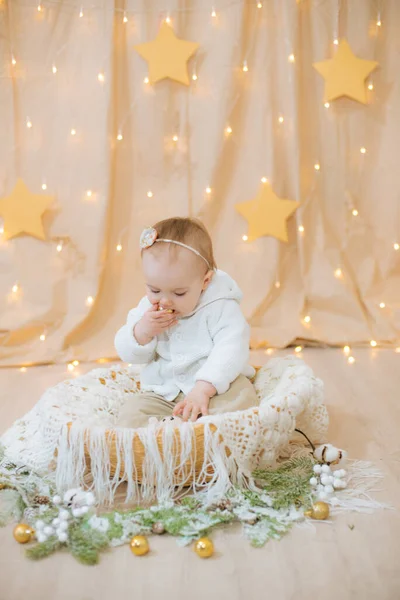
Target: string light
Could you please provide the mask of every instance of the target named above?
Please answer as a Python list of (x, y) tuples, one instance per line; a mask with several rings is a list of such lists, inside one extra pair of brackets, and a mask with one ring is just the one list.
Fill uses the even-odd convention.
[(263, 5), (262, 6), (262, 2), (258, 2), (257, 4), (257, 8), (261, 9)]
[(379, 28), (380, 27), (382, 26), (382, 22), (380, 17), (379, 15), (376, 23), (376, 24)]
[(47, 190), (47, 184), (44, 182), (41, 187), (42, 187), (42, 190)]
[(244, 59), (242, 69), (244, 72), (248, 72), (249, 69), (248, 68), (247, 61), (245, 60)]
[(193, 73), (192, 76), (192, 80), (195, 81), (199, 78), (198, 77), (196, 73)]
[(0, 224), (0, 234), (1, 236), (4, 232), (4, 225), (2, 224)]
[(20, 370), (21, 373), (25, 373), (27, 369), (25, 368), (27, 367), (21, 367)]
[(305, 230), (303, 225), (301, 225), (298, 227), (298, 231), (301, 233), (304, 233)]
[(46, 336), (44, 333), (40, 335), (40, 341), (45, 341), (46, 337)]
[(334, 273), (336, 278), (341, 278), (343, 274), (342, 271), (342, 270), (339, 266), (335, 271)]
[(86, 300), (86, 304), (87, 306), (91, 306), (93, 304), (94, 300), (94, 298), (92, 296), (88, 296)]
[(14, 56), (15, 55), (12, 55), (12, 59), (11, 61), (13, 66), (15, 66), (17, 62)]
[(329, 108), (330, 107), (330, 103), (329, 102), (325, 102), (324, 105), (325, 108)]
[(126, 12), (124, 12), (123, 23), (127, 23), (128, 22), (128, 18), (126, 14)]
[(61, 252), (63, 248), (63, 242), (61, 241), (59, 241), (56, 247), (57, 252)]
[(345, 347), (344, 345), (343, 352), (347, 355), (349, 355), (350, 351), (350, 348), (347, 344)]
[(349, 364), (354, 364), (355, 362), (355, 358), (353, 356), (349, 356), (347, 360)]
[(33, 126), (31, 121), (28, 117), (26, 123), (27, 128), (29, 128), (29, 129), (33, 127), (31, 126)]
[(304, 322), (308, 324), (310, 323), (311, 319), (312, 318), (308, 315), (304, 317)]
[(279, 289), (281, 286), (281, 285), (280, 281), (276, 281), (275, 284), (275, 288)]
[(83, 16), (83, 8), (81, 7), (79, 15), (80, 18), (84, 17)]
[(211, 17), (214, 18), (218, 17), (217, 16), (217, 14), (214, 8), (213, 8), (211, 13)]
[(318, 171), (320, 170), (320, 165), (321, 164), (317, 163), (314, 165), (314, 169)]
[(93, 194), (92, 190), (90, 189), (86, 191), (86, 196), (89, 198), (91, 198)]
[(279, 116), (278, 121), (280, 122), (278, 123), (282, 123), (284, 122), (284, 118), (283, 116)]
[(393, 248), (394, 246), (394, 250), (398, 251), (400, 248), (400, 247), (399, 243), (394, 243)]
[(336, 37), (333, 42), (333, 44), (337, 46), (339, 43), (339, 41)]
[(76, 134), (76, 129), (74, 128), (72, 128), (70, 132), (72, 136), (75, 136)]
[(366, 154), (367, 151), (365, 147), (361, 147), (360, 150), (360, 151), (362, 154)]
[(119, 243), (116, 247), (117, 252), (121, 252), (122, 250), (122, 245)]
[(295, 349), (295, 353), (299, 353), (303, 350), (302, 346), (297, 346)]
[(147, 197), (150, 198), (154, 197), (153, 196), (153, 192), (149, 190), (147, 193)]
[(123, 139), (123, 136), (121, 132), (119, 131), (118, 135), (117, 136), (117, 140), (120, 141)]
[(12, 290), (12, 291), (14, 294), (18, 292), (19, 290), (19, 286), (17, 283), (13, 285)]
[(267, 183), (268, 181), (269, 180), (265, 177), (262, 177), (261, 180), (262, 183)]
[(41, 12), (42, 11), (42, 7), (41, 4), (38, 4), (37, 9), (38, 12)]
[(79, 362), (78, 360), (74, 360), (73, 362), (72, 360), (72, 365), (76, 367), (79, 366)]
[(53, 74), (56, 74), (57, 72), (57, 68), (53, 63), (52, 70)]
[(242, 238), (243, 241), (248, 241), (248, 236), (247, 235), (243, 235)]
[(373, 90), (374, 88), (374, 86), (372, 82), (368, 84), (368, 88), (369, 90)]
[(288, 57), (288, 61), (292, 63), (296, 62), (295, 61), (295, 57), (294, 54), (290, 54)]
[(371, 340), (370, 343), (371, 347), (375, 347), (377, 346), (377, 342), (375, 340)]
[(72, 372), (73, 370), (74, 372), (74, 368), (75, 368), (73, 364), (71, 363), (70, 362), (67, 366), (68, 371)]
[(171, 19), (169, 15), (168, 15), (165, 20), (166, 23), (169, 24), (171, 23)]
[(386, 304), (383, 302), (382, 301), (379, 305), (379, 306), (381, 309), (385, 308)]
[(358, 216), (359, 213), (357, 209), (353, 209), (352, 211), (352, 215), (354, 216)]
[(177, 142), (179, 138), (177, 138), (179, 137), (175, 134), (172, 139), (173, 139), (174, 142)]
[(272, 355), (274, 351), (274, 349), (272, 348), (268, 348), (267, 350), (266, 348), (265, 354), (270, 355)]
[(226, 134), (229, 135), (232, 133), (232, 128), (229, 126), (227, 126), (225, 130)]
[(105, 76), (103, 72), (100, 72), (98, 75), (98, 81), (102, 83), (105, 81)]
[(149, 84), (149, 77), (146, 76), (144, 79), (144, 83), (147, 84)]
[(212, 188), (208, 186), (205, 191), (206, 191), (207, 194), (211, 194), (212, 190)]
[(395, 351), (396, 353), (400, 353), (400, 347), (396, 347)]

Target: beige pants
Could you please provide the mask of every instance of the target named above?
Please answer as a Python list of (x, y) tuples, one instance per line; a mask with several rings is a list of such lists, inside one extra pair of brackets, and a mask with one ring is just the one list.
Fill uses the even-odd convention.
[[(157, 417), (161, 419), (168, 416), (171, 416), (175, 406), (178, 402), (184, 399), (185, 395), (181, 392), (174, 401), (167, 401), (163, 397), (151, 392), (141, 392), (141, 393), (133, 395), (131, 399), (127, 399), (121, 410), (117, 425), (121, 427), (136, 428), (146, 426), (150, 417)], [(259, 400), (256, 394), (254, 387), (247, 377), (240, 375), (231, 385), (227, 392), (213, 397), (210, 401), (209, 406), (209, 415), (248, 409), (259, 404)]]

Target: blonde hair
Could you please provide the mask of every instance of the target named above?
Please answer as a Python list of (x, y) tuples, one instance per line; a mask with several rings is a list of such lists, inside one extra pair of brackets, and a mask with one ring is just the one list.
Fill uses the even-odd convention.
[[(157, 222), (154, 226), (159, 238), (168, 239), (183, 243), (190, 246), (196, 250), (206, 259), (210, 266), (210, 269), (218, 269), (214, 258), (212, 240), (205, 226), (197, 219), (174, 217)], [(168, 244), (172, 247), (175, 244)]]

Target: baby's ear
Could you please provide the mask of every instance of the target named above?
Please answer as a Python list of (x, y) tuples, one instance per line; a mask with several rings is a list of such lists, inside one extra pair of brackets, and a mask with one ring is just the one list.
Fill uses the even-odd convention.
[(204, 278), (203, 285), (203, 291), (207, 288), (210, 283), (211, 282), (214, 275), (214, 270), (209, 270), (206, 274)]

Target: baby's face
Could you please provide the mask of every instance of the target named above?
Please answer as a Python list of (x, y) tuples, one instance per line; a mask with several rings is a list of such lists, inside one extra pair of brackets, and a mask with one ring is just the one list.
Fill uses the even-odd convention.
[(178, 318), (191, 313), (195, 308), (202, 292), (208, 285), (212, 278), (212, 271), (207, 272), (202, 260), (189, 250), (182, 248), (176, 248), (171, 254), (168, 244), (158, 244), (143, 252), (142, 263), (148, 298), (153, 305), (158, 304), (161, 308), (174, 311)]

